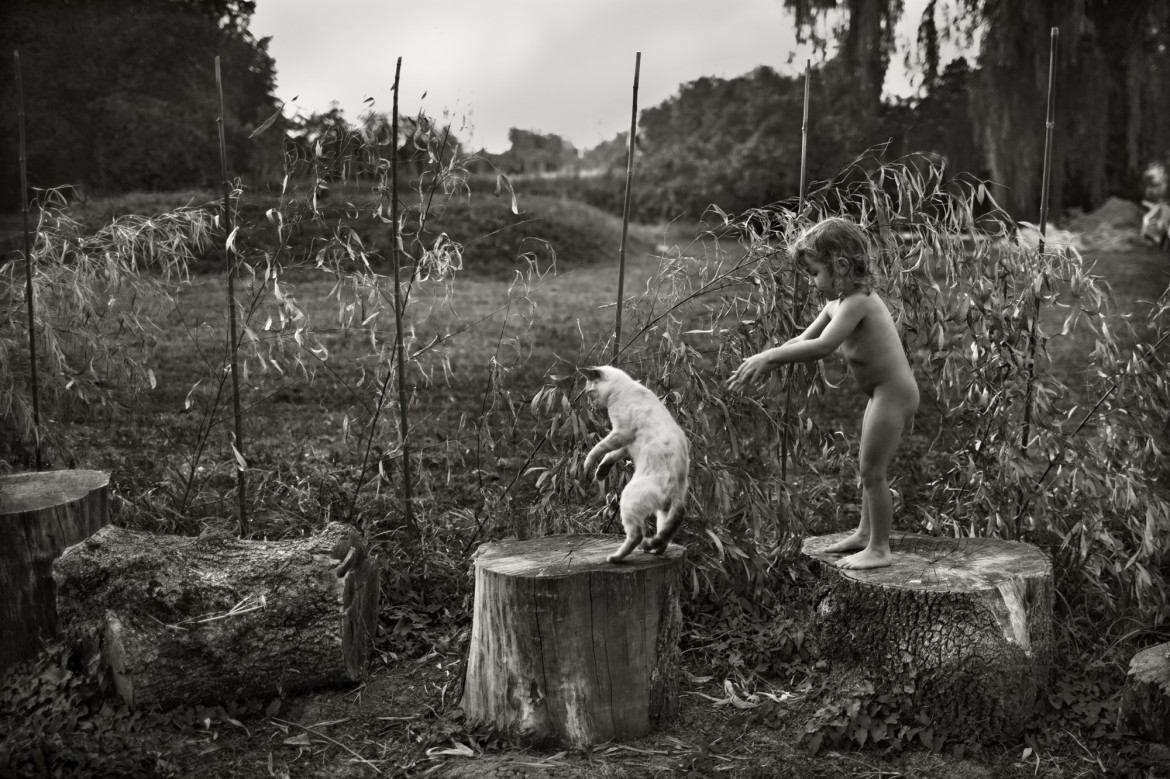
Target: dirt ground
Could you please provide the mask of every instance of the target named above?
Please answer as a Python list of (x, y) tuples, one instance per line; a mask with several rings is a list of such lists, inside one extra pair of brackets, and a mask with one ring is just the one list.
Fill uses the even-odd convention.
[[(652, 734), (629, 742), (601, 744), (587, 750), (531, 750), (464, 725), (457, 700), (461, 666), (459, 658), (431, 656), (423, 660), (382, 667), (358, 689), (316, 692), (290, 701), (275, 715), (158, 745), (181, 777), (446, 777), (450, 778), (559, 777), (582, 779), (597, 777), (875, 777), (982, 779), (1005, 776), (1080, 777), (1109, 775), (1095, 757), (1068, 741), (1069, 749), (1042, 755), (1021, 745), (983, 748), (978, 754), (963, 758), (911, 748), (898, 754), (823, 751), (812, 757), (802, 740), (805, 724), (814, 712), (818, 689), (770, 690), (770, 695), (788, 699), (757, 717), (762, 708), (742, 708), (769, 698), (737, 690), (730, 696), (725, 680), (686, 674), (677, 719)], [(1140, 776), (1170, 777), (1170, 748), (1143, 744), (1149, 766), (1165, 765)]]
[(690, 677), (683, 685), (678, 718), (658, 732), (623, 744), (601, 744), (585, 751), (541, 751), (526, 749), (465, 727), (457, 703), (460, 663), (457, 659), (433, 657), (378, 671), (358, 690), (322, 692), (301, 697), (272, 719), (225, 730), (209, 743), (187, 740), (172, 757), (184, 776), (237, 776), (364, 777), (382, 776), (501, 777), (785, 776), (840, 776), (869, 771), (905, 776), (991, 777), (991, 770), (977, 763), (915, 753), (892, 762), (869, 754), (808, 756), (806, 748), (796, 745), (810, 710), (799, 695), (768, 725), (748, 722), (730, 700), (721, 680)]

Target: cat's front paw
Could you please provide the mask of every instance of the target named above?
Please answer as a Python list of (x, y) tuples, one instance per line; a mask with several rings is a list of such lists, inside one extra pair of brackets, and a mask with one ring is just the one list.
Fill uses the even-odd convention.
[(613, 554), (606, 558), (608, 563), (615, 564), (620, 564), (625, 558), (617, 554)]
[(596, 481), (604, 481), (613, 466), (613, 461), (608, 462), (602, 462), (597, 468), (594, 477)]

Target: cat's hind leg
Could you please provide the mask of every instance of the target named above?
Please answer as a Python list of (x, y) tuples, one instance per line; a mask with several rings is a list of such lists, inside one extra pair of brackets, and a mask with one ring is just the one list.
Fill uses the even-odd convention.
[(645, 532), (645, 521), (661, 504), (661, 497), (651, 483), (644, 479), (640, 479), (636, 473), (626, 486), (621, 495), (620, 506), (623, 527), (626, 533), (626, 539), (616, 552), (606, 559), (611, 563), (618, 563), (631, 553), (643, 539)]
[(661, 509), (656, 512), (656, 532), (654, 536), (645, 538), (640, 544), (643, 551), (660, 554), (664, 552), (681, 524), (683, 513), (683, 507), (681, 503), (674, 503), (666, 510)]

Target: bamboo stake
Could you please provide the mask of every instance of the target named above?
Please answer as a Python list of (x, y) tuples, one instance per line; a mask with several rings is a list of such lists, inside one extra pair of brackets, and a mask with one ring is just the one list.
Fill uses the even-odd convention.
[(25, 115), (23, 96), (23, 86), (19, 52), (14, 50), (14, 59), (18, 114), (19, 140), (20, 191), (23, 226), (24, 252), (26, 276), (26, 293), (30, 370), (30, 391), (32, 403), (35, 466), (37, 471), (42, 470), (42, 451), (40, 431), (39, 392), (35, 336), (34, 294), (29, 216), (29, 205), (27, 173), (27, 157)]
[(631, 126), (629, 137), (621, 238), (619, 250), (619, 269), (613, 352), (613, 362), (616, 363), (620, 349), (621, 333), (621, 322), (624, 294), (624, 279), (628, 228), (631, 206), (637, 120), (637, 100), (639, 81), (641, 52), (636, 52), (631, 119)]
[[(402, 316), (405, 305), (401, 291), (399, 248), (400, 232), (397, 191), (398, 187), (398, 102), (401, 62), (401, 56), (397, 60), (392, 91), (392, 123), (390, 161), (390, 181), (388, 186), (384, 178), (380, 178), (378, 216), (384, 220), (389, 209), (392, 226), (391, 262), (393, 267), (396, 371), (387, 371), (377, 396), (377, 402), (370, 419), (369, 430), (364, 457), (356, 481), (349, 512), (349, 521), (353, 521), (359, 493), (363, 485), (378, 420), (385, 402), (391, 379), (397, 374), (399, 405), (399, 428), (402, 450), (404, 521), (417, 538), (419, 531), (413, 514), (412, 497), (412, 475), (408, 434), (409, 429), (405, 380), (405, 354), (402, 333)], [(379, 164), (378, 171), (384, 170)]]
[[(1056, 56), (1059, 28), (1053, 27), (1050, 34), (1050, 53), (1048, 78), (1045, 135), (1038, 245), (1038, 259), (1043, 263), (1049, 195), (1051, 166), (1051, 149), (1054, 124), (1054, 91)], [(1034, 309), (1030, 328), (1029, 343), (1028, 379), (1024, 404), (1024, 418), (1020, 444), (1021, 454), (1026, 457), (1029, 445), (1035, 377), (1035, 364), (1038, 335), (1038, 322), (1040, 314), (1040, 296), (1034, 293)]]
[(225, 117), (220, 56), (215, 57), (215, 69), (219, 114), (217, 119), (223, 193), (223, 213), (226, 236), (225, 253), (229, 315), (229, 341), (228, 348), (233, 401), (234, 431), (233, 453), (236, 461), (238, 506), (240, 536), (245, 537), (249, 531), (246, 507), (246, 461), (244, 450), (237, 356), (237, 334), (236, 303), (234, 289), (234, 278), (236, 266), (233, 257), (234, 233), (231, 214), (225, 133)]
[(806, 181), (807, 137), (808, 129), (811, 63), (811, 59), (806, 59), (806, 65), (803, 104), (802, 139), (799, 191), (798, 200), (798, 218), (802, 212), (804, 205)]
[(402, 449), (402, 493), (404, 505), (404, 519), (408, 527), (416, 528), (413, 512), (407, 399), (405, 381), (405, 355), (402, 331), (403, 306), (400, 283), (398, 188), (398, 111), (400, 74), (402, 58), (398, 56), (393, 84), (392, 119), (391, 195), (392, 245), (391, 250), (394, 284), (395, 339), (397, 358), (397, 377), (399, 401), (399, 424)]
[[(811, 60), (806, 60), (806, 65), (803, 104), (802, 137), (799, 192), (798, 197), (798, 205), (796, 219), (800, 218), (804, 208), (806, 180), (807, 137), (809, 114), (809, 105)], [(785, 381), (786, 389), (784, 419), (782, 434), (781, 471), (783, 480), (787, 479), (787, 465), (789, 450), (789, 420), (792, 390), (790, 381)], [(795, 300), (800, 277), (798, 272), (794, 277), (794, 289), (793, 300)], [(792, 368), (790, 364), (784, 368), (785, 378), (789, 376)], [(801, 305), (797, 310), (803, 307), (803, 300)]]

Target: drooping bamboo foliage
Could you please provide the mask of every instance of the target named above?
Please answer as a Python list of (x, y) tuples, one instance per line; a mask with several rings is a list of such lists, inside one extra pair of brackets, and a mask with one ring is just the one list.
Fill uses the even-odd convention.
[[(845, 213), (868, 229), (876, 245), (875, 288), (892, 309), (923, 395), (915, 432), (893, 474), (899, 527), (958, 537), (1065, 538), (1058, 555), (1098, 609), (1127, 609), (1154, 621), (1170, 619), (1170, 586), (1155, 572), (1170, 552), (1161, 524), (1170, 520), (1170, 504), (1160, 495), (1155, 474), (1165, 433), (1164, 336), (1170, 302), (1162, 300), (1150, 314), (1151, 338), (1138, 338), (1127, 317), (1112, 310), (1107, 291), (1076, 251), (1046, 251), (1041, 267), (1061, 305), (1045, 307), (1037, 332), (1034, 376), (1026, 313), (1034, 301), (1035, 244), (1018, 241), (1014, 219), (993, 201), (989, 186), (965, 173), (949, 177), (943, 162), (926, 154), (885, 162), (873, 151), (805, 196), (808, 221)], [(837, 426), (843, 404), (863, 409), (838, 359), (798, 365), (785, 380), (792, 385), (793, 410), (785, 411), (785, 391), (765, 391), (728, 396), (721, 378), (745, 356), (788, 337), (797, 290), (786, 280), (793, 263), (784, 250), (799, 234), (793, 199), (727, 219), (741, 238), (739, 253), (712, 252), (661, 268), (669, 278), (652, 287), (672, 290), (671, 298), (645, 294), (626, 307), (634, 326), (623, 355), (667, 402), (702, 458), (692, 462), (691, 497), (681, 543), (695, 543), (693, 592), (726, 593), (728, 586), (765, 601), (775, 588), (776, 562), (806, 534), (845, 529), (858, 521), (856, 433)], [(576, 431), (589, 429), (572, 405), (568, 385), (548, 384), (532, 402), (550, 418), (549, 439), (537, 464), (541, 495), (534, 512), (548, 532), (570, 531), (604, 521), (606, 509), (574, 478), (587, 447)], [(1074, 340), (1094, 342), (1088, 374), (1115, 377), (1116, 389), (1076, 386), (1077, 374), (1053, 369), (1055, 359), (1067, 361)], [(1019, 449), (1020, 402), (1031, 383), (1035, 408), (1029, 459)], [(800, 421), (792, 427), (790, 452), (802, 465), (783, 479), (777, 454), (789, 412)]]
[(226, 238), (225, 253), (229, 332), (228, 351), (229, 370), (232, 382), (232, 394), (234, 425), (233, 453), (236, 463), (238, 519), (240, 536), (244, 537), (249, 533), (246, 503), (247, 494), (246, 471), (247, 466), (243, 435), (243, 418), (240, 399), (239, 381), (237, 320), (234, 278), (236, 274), (235, 247), (236, 230), (234, 229), (231, 209), (224, 121), (225, 117), (220, 59), (217, 55), (215, 62), (216, 82), (219, 113), (217, 119), (223, 195), (222, 213)]
[(38, 471), (42, 469), (42, 452), (40, 426), (39, 389), (35, 332), (35, 314), (31, 238), (29, 220), (29, 191), (27, 177), (26, 123), (24, 108), (23, 91), (19, 52), (14, 50), (14, 60), (18, 115), (19, 138), (20, 191), (24, 249), (30, 378), (30, 394), (32, 407), (35, 466)]
[(626, 248), (631, 207), (636, 145), (638, 96), (641, 53), (636, 52), (632, 97), (631, 122), (628, 143), (627, 164), (619, 257), (618, 279), (613, 350), (613, 361), (616, 363), (620, 350), (626, 255)]

